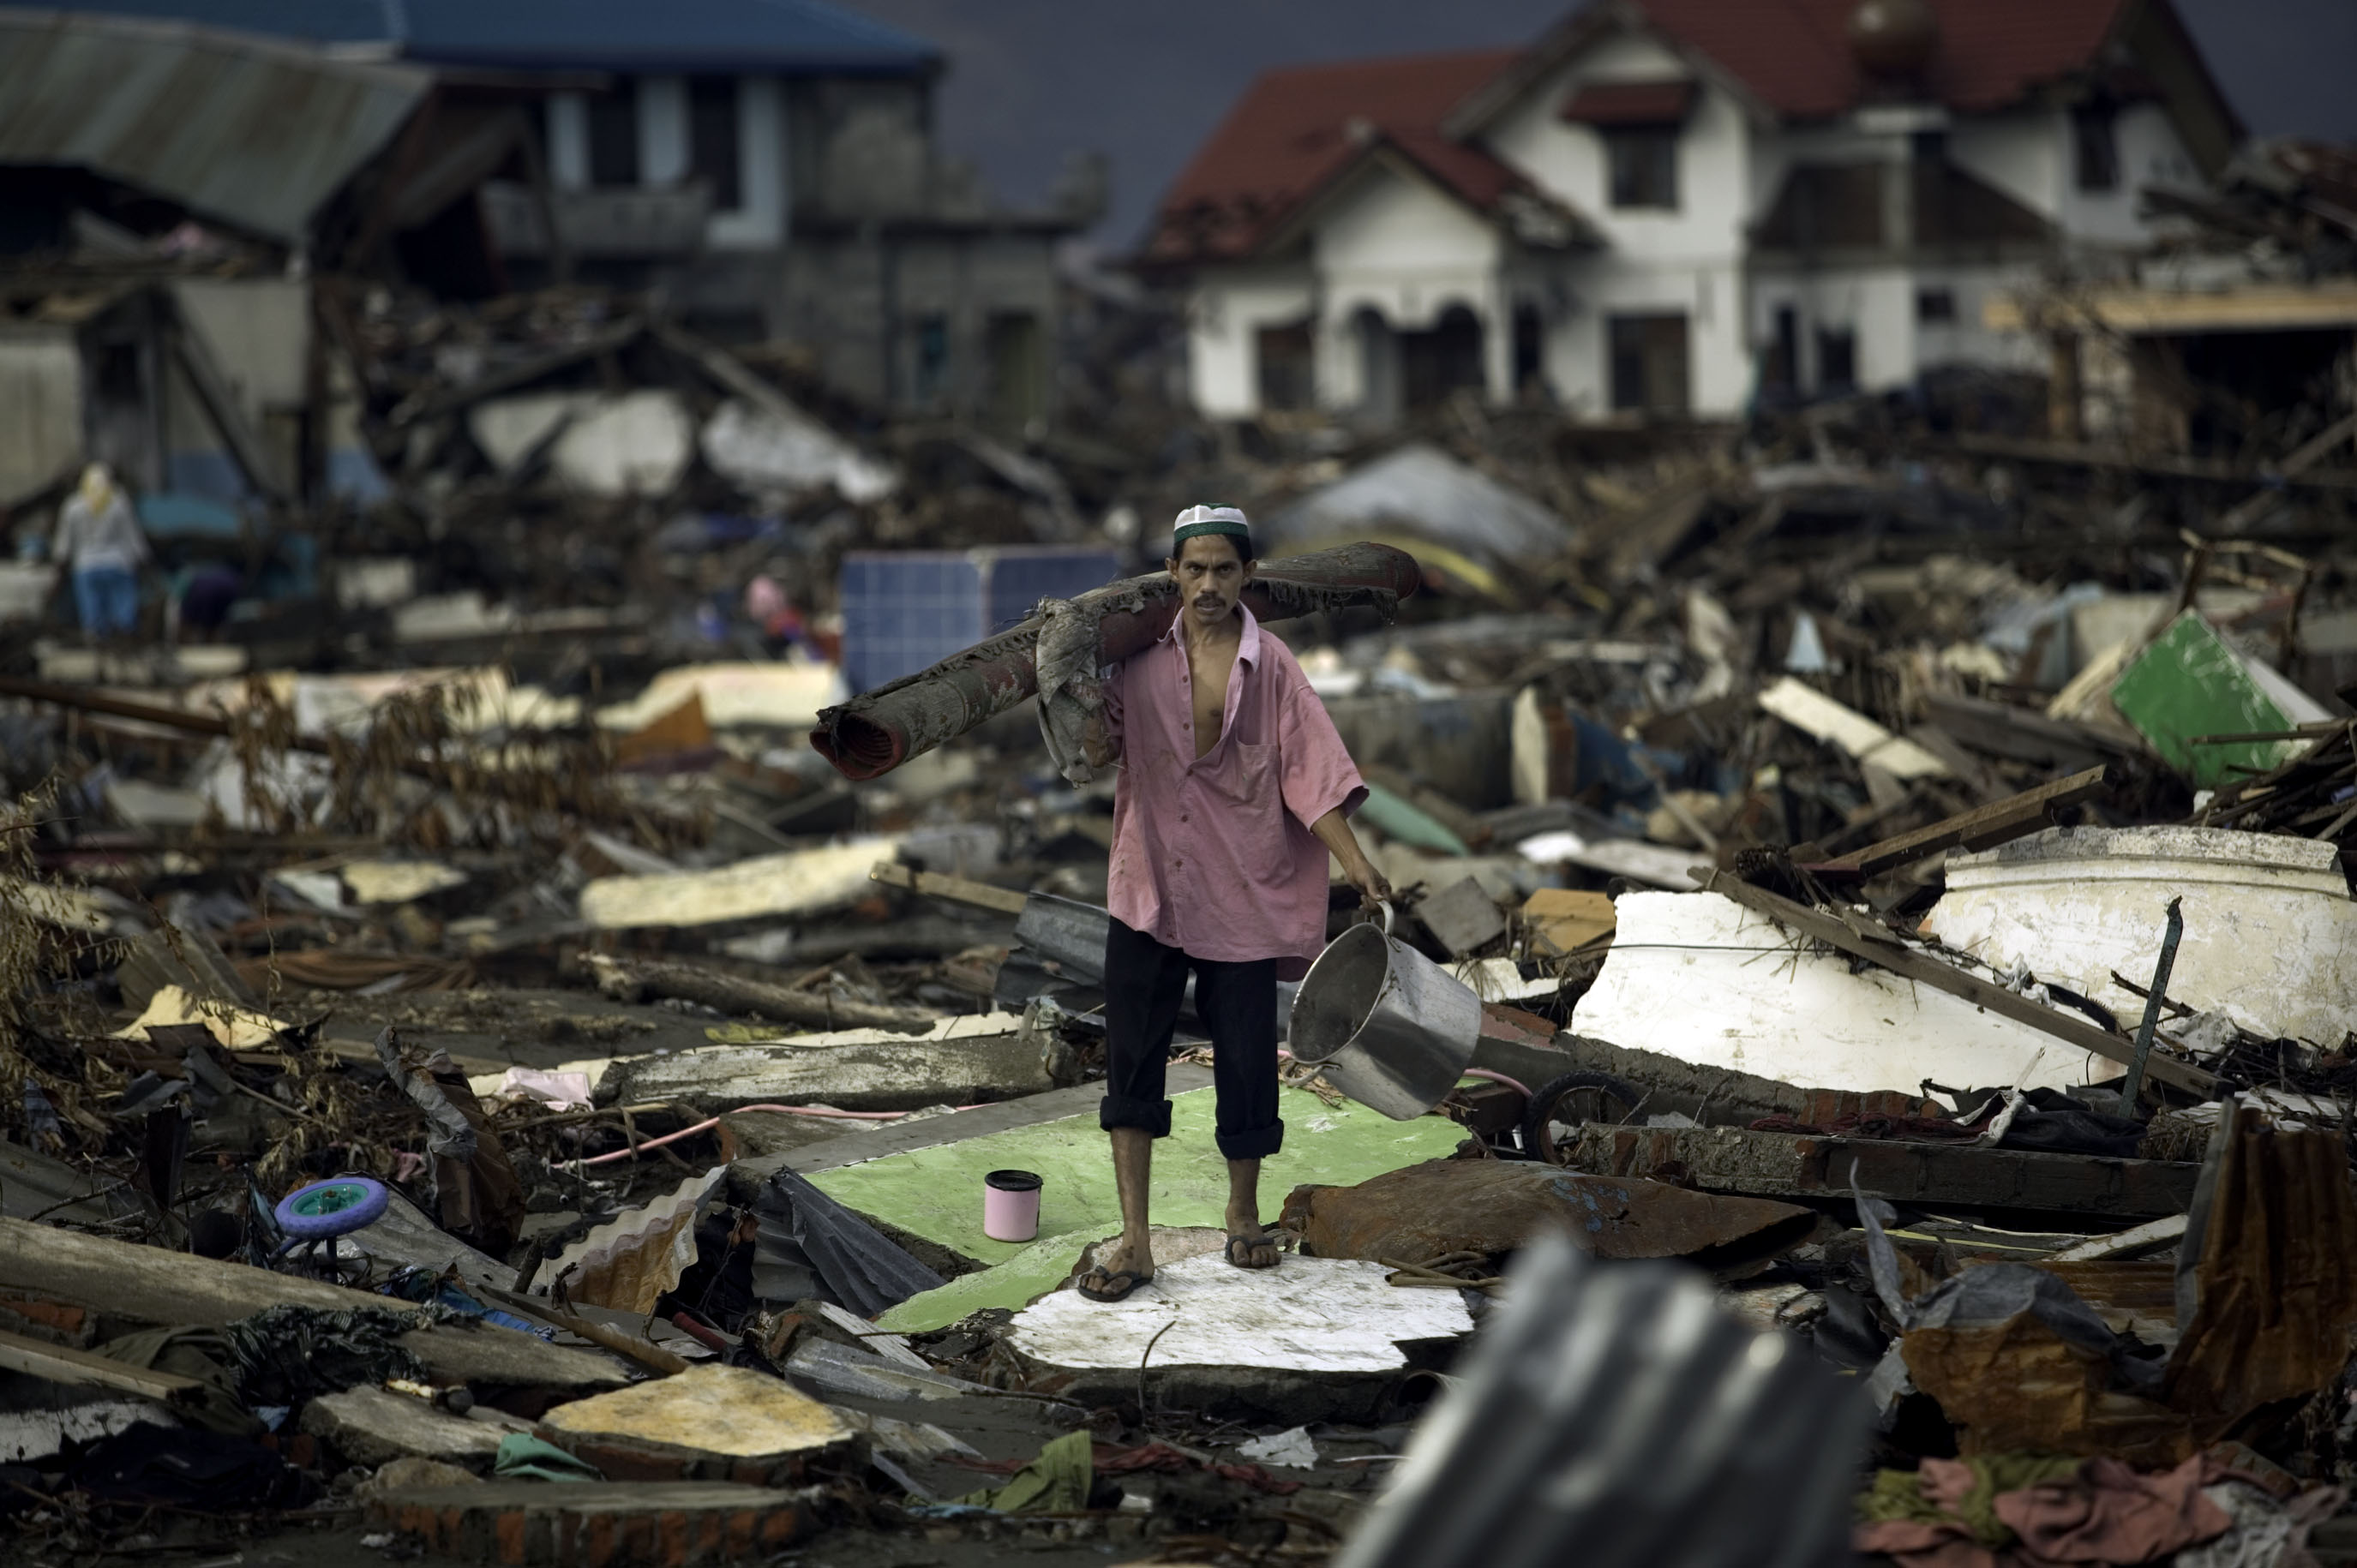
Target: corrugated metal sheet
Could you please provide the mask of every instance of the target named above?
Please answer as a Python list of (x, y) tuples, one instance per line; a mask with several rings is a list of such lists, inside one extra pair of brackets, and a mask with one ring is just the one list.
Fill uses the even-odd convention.
[(322, 203), (384, 147), (432, 85), (430, 73), (414, 69), (328, 59), (293, 47), (177, 25), (21, 10), (0, 10), (0, 163), (77, 166), (171, 199), (201, 214), (269, 238), (300, 240)]
[(925, 74), (940, 65), (941, 51), (920, 38), (818, 0), (70, 0), (65, 8), (83, 12), (176, 18), (194, 24), (324, 44), (374, 44), (407, 59), (441, 63), (535, 70), (602, 70), (626, 74), (685, 70), (903, 76)]

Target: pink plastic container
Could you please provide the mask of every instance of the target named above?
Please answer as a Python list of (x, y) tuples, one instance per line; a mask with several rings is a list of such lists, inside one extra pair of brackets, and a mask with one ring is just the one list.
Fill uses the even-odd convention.
[(1042, 1178), (1033, 1172), (1008, 1169), (990, 1172), (985, 1176), (984, 1228), (986, 1237), (1002, 1241), (1018, 1242), (1035, 1240), (1038, 1233)]

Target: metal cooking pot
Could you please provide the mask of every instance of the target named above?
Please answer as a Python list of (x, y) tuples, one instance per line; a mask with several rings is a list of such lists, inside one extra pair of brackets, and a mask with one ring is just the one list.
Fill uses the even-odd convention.
[(1392, 909), (1386, 902), (1382, 929), (1370, 923), (1354, 924), (1328, 945), (1299, 985), (1290, 1019), (1288, 1047), (1296, 1060), (1315, 1066), (1340, 1091), (1395, 1120), (1410, 1120), (1429, 1111), (1454, 1087), (1471, 1059), (1483, 1015), (1478, 994), (1438, 965), (1390, 936)]

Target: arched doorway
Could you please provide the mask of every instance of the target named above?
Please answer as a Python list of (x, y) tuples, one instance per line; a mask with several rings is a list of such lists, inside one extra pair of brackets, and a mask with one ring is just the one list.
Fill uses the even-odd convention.
[(1410, 413), (1436, 408), (1459, 389), (1485, 390), (1487, 382), (1484, 366), (1482, 322), (1469, 306), (1455, 303), (1444, 309), (1429, 329), (1398, 334), (1405, 404)]
[(1363, 415), (1381, 424), (1396, 419), (1401, 410), (1400, 338), (1373, 306), (1361, 305), (1351, 315), (1351, 328), (1356, 342), (1359, 365), (1359, 409)]

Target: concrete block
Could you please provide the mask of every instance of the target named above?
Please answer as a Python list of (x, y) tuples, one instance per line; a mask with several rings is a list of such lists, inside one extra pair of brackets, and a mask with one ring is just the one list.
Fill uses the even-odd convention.
[(846, 1443), (853, 1434), (828, 1407), (779, 1379), (742, 1369), (706, 1365), (662, 1380), (557, 1407), (544, 1418), (540, 1434), (619, 1480), (728, 1480), (751, 1485), (774, 1485), (798, 1478), (808, 1457)]
[(497, 1428), (441, 1411), (415, 1397), (365, 1385), (312, 1400), (303, 1410), (301, 1430), (330, 1444), (350, 1463), (374, 1466), (407, 1457), (426, 1458), (480, 1469), (490, 1466), (502, 1436)]

